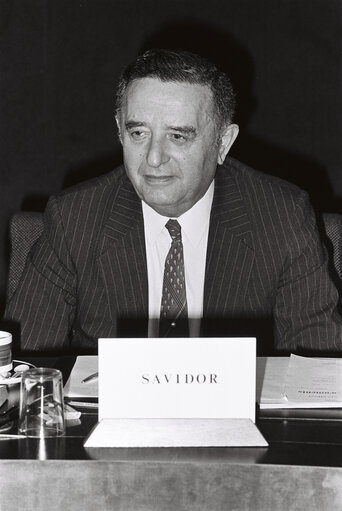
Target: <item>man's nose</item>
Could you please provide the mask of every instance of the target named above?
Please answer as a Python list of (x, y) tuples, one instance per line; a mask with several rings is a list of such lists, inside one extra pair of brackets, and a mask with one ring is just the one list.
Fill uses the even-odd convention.
[(167, 153), (167, 149), (164, 140), (158, 137), (152, 137), (149, 144), (148, 148), (147, 157), (147, 162), (150, 167), (156, 168), (167, 162), (170, 159)]

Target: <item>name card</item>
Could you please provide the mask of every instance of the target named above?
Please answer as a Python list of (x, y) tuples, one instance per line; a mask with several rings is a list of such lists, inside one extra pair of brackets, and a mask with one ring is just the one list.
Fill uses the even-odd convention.
[(123, 418), (131, 419), (144, 418), (178, 419), (182, 418), (203, 419), (227, 419), (234, 418), (255, 420), (256, 338), (184, 338), (162, 339), (114, 339), (99, 339), (99, 420)]

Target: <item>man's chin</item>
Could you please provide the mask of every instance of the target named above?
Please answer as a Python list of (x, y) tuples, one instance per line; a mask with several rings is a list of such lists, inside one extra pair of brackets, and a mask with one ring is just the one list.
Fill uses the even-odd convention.
[(178, 204), (172, 201), (170, 196), (161, 196), (156, 197), (155, 195), (147, 194), (142, 197), (145, 203), (147, 204), (158, 213), (161, 215), (169, 217), (175, 216), (179, 216), (178, 213)]
[(145, 186), (141, 190), (143, 199), (147, 204), (151, 205), (153, 204), (157, 206), (171, 206), (178, 202), (178, 196), (180, 195), (180, 191), (176, 189), (174, 185), (174, 181), (168, 181), (156, 183), (152, 186)]

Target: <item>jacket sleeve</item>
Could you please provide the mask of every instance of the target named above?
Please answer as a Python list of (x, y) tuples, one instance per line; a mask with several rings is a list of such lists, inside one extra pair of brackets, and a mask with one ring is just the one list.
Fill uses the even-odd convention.
[(308, 200), (306, 192), (302, 192), (296, 204), (296, 212), (291, 224), (291, 236), (288, 240), (286, 256), (279, 282), (274, 310), (275, 332), (275, 348), (282, 350), (313, 352), (333, 351), (342, 352), (342, 320), (338, 311), (339, 297), (338, 293), (329, 274), (327, 253), (321, 242), (314, 213)]
[(50, 198), (44, 216), (44, 230), (42, 235), (34, 246), (29, 255), (26, 266), (18, 286), (5, 311), (5, 319), (18, 324), (20, 332), (20, 345), (22, 350), (58, 350), (67, 347), (69, 343), (68, 336), (74, 320), (76, 304), (76, 296), (77, 282), (76, 273), (68, 247), (59, 208), (56, 199)]

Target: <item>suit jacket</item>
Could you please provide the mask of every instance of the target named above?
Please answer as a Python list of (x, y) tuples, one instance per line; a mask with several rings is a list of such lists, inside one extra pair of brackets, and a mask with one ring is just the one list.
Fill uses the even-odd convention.
[[(218, 167), (215, 179), (215, 190), (210, 221), (206, 266), (202, 328), (202, 335), (257, 335), (259, 347), (269, 341), (269, 324), (276, 349), (283, 350), (341, 350), (342, 321), (336, 310), (338, 295), (327, 271), (327, 257), (320, 241), (313, 212), (305, 193), (290, 183), (258, 172), (228, 157), (223, 166)], [(98, 337), (131, 336), (147, 336), (148, 289), (144, 229), (141, 203), (122, 166), (111, 173), (63, 192), (50, 199), (44, 217), (44, 233), (33, 249), (20, 284), (6, 310), (6, 317), (20, 323), (22, 348), (32, 350), (64, 349), (70, 345), (76, 349), (96, 347)], [(68, 335), (71, 330), (71, 342)]]

